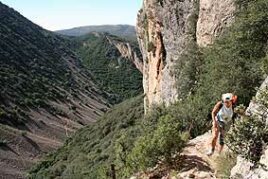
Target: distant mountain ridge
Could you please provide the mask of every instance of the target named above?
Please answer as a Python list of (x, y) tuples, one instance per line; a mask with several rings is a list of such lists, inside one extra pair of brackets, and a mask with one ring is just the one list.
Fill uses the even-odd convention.
[(67, 29), (59, 30), (55, 31), (55, 32), (63, 35), (72, 36), (80, 36), (85, 35), (92, 32), (106, 32), (111, 34), (114, 35), (122, 37), (129, 37), (127, 38), (135, 39), (136, 38), (136, 34), (135, 27), (130, 25), (98, 25), (94, 26), (84, 26)]

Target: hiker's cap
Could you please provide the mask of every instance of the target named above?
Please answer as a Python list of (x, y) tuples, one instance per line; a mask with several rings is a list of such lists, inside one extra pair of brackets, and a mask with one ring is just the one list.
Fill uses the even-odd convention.
[(231, 101), (233, 96), (233, 94), (231, 93), (226, 93), (222, 95), (222, 99), (224, 102), (227, 101)]

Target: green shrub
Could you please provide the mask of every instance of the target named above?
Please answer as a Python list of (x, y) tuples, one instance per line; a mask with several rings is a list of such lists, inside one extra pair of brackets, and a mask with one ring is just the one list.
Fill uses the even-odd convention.
[(159, 155), (163, 156), (165, 161), (167, 162), (171, 162), (171, 159), (174, 154), (178, 154), (184, 146), (188, 138), (189, 137), (187, 132), (183, 132), (181, 131), (182, 127), (180, 122), (175, 120), (169, 115), (162, 117), (159, 119), (159, 123), (155, 132), (153, 138), (156, 143), (158, 154)]
[(180, 122), (171, 117), (170, 115), (165, 115), (167, 116), (162, 116), (159, 120), (155, 130), (150, 132), (146, 134), (141, 137), (135, 142), (134, 147), (128, 157), (128, 161), (131, 168), (135, 171), (144, 170), (148, 168), (148, 167), (152, 167), (156, 165), (160, 161), (161, 161), (167, 164), (172, 164), (173, 161), (172, 158), (174, 154), (179, 154), (179, 153), (185, 145), (186, 142), (189, 136), (187, 132), (181, 132), (182, 127)]
[(152, 52), (155, 53), (156, 47), (153, 42), (150, 41), (148, 44), (147, 49), (148, 52)]
[(266, 122), (268, 106), (268, 89), (263, 89), (259, 91), (255, 102), (259, 105), (258, 109), (258, 113), (255, 113), (250, 116), (245, 116), (240, 120), (238, 119), (234, 127), (233, 126), (227, 135), (227, 144), (231, 150), (241, 155), (252, 162), (257, 163), (259, 160), (263, 150), (264, 145), (268, 143), (268, 126)]
[(54, 177), (63, 178), (87, 178), (91, 179), (100, 178), (108, 178), (106, 174), (110, 172), (110, 165), (115, 163), (118, 178), (125, 178), (127, 170), (124, 161), (126, 156), (133, 147), (134, 142), (137, 137), (141, 135), (141, 123), (143, 119), (144, 112), (143, 107), (143, 95), (135, 98), (127, 100), (124, 102), (115, 106), (114, 108), (110, 110), (95, 123), (81, 129), (65, 142), (64, 146), (60, 148), (54, 153), (48, 156), (30, 171), (30, 178), (56, 178)]
[(4, 111), (1, 107), (0, 110), (0, 118), (6, 117), (7, 115), (7, 113), (5, 111), (5, 109)]
[(261, 121), (253, 117), (247, 117), (249, 118), (244, 118), (236, 123), (235, 127), (231, 128), (232, 129), (228, 132), (227, 139), (227, 144), (231, 150), (238, 154), (255, 163), (257, 163), (259, 160), (263, 150), (263, 145), (264, 143), (268, 143), (268, 128), (263, 121)]
[(263, 73), (267, 75), (268, 73), (268, 53), (262, 60), (261, 68)]
[(8, 142), (6, 139), (0, 139), (0, 148), (2, 146), (6, 146)]
[(176, 78), (176, 86), (178, 94), (179, 99), (192, 94), (192, 93), (195, 89), (196, 91), (197, 81), (200, 74), (200, 69), (203, 62), (201, 51), (196, 43), (193, 39), (189, 39), (189, 41), (185, 49), (179, 58), (176, 62), (176, 64), (173, 69), (171, 74), (175, 76)]
[(26, 137), (27, 135), (27, 131), (21, 131), (21, 136)]

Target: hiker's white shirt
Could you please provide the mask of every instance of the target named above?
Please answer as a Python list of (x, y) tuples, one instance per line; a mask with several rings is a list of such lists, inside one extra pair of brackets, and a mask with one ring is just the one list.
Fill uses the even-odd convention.
[(217, 117), (218, 121), (225, 122), (225, 123), (231, 121), (232, 119), (233, 114), (233, 110), (232, 107), (228, 108), (223, 104), (222, 107), (217, 114)]

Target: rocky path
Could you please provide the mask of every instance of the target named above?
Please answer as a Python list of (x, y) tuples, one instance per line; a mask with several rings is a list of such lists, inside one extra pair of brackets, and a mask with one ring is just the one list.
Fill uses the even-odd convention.
[(217, 147), (213, 156), (207, 156), (206, 154), (208, 150), (210, 141), (212, 136), (211, 131), (199, 136), (189, 141), (187, 145), (182, 152), (181, 156), (178, 160), (175, 165), (179, 166), (173, 166), (173, 168), (169, 168), (164, 166), (159, 165), (149, 171), (145, 174), (141, 174), (132, 178), (139, 179), (193, 179), (191, 178), (198, 179), (224, 179), (229, 177), (224, 176), (220, 176), (217, 170), (217, 162), (219, 162), (220, 157), (225, 154), (229, 150), (225, 148), (221, 155), (217, 151)]
[(206, 154), (208, 150), (210, 138), (212, 137), (212, 133), (208, 132), (203, 135), (199, 136), (194, 139), (190, 140), (186, 147), (182, 153), (183, 159), (182, 168), (177, 176), (173, 177), (174, 178), (189, 178), (208, 179), (212, 179), (216, 178), (215, 159), (219, 154), (217, 152), (212, 156), (208, 157)]

